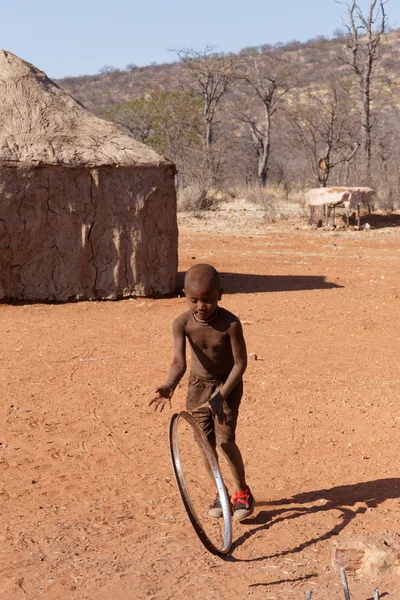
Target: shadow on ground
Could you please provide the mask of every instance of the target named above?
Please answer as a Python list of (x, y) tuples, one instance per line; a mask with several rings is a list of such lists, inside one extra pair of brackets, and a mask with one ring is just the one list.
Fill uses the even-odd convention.
[(261, 583), (251, 584), (250, 583), (249, 588), (260, 587), (265, 587), (276, 586), (289, 583), (296, 583), (306, 581), (311, 579), (317, 577), (317, 573), (313, 573), (305, 575), (303, 577), (291, 578), (293, 579), (288, 578), (274, 581), (266, 583)]
[(233, 551), (246, 542), (254, 535), (267, 530), (282, 521), (295, 519), (305, 515), (320, 513), (332, 510), (340, 511), (341, 515), (339, 523), (321, 535), (305, 540), (300, 544), (277, 553), (249, 559), (238, 559), (231, 555), (224, 557), (225, 560), (235, 562), (257, 562), (293, 554), (302, 551), (306, 548), (337, 535), (354, 519), (366, 512), (368, 508), (375, 508), (388, 499), (395, 499), (400, 498), (400, 478), (388, 478), (355, 484), (339, 486), (327, 489), (306, 492), (272, 502), (259, 502), (257, 506), (271, 507), (271, 511), (262, 510), (253, 518), (248, 519), (242, 522), (248, 525), (255, 525), (254, 529), (246, 532), (234, 542), (232, 547)]
[(400, 227), (400, 214), (390, 214), (386, 215), (374, 214), (369, 215), (364, 215), (360, 217), (360, 225), (364, 225), (367, 223), (373, 227), (377, 229), (391, 227)]
[[(344, 287), (332, 282), (326, 281), (324, 276), (292, 276), (264, 275), (237, 273), (229, 273), (224, 272), (219, 273), (224, 294), (250, 293), (265, 292), (276, 292), (310, 290), (339, 288)], [(179, 272), (177, 276), (177, 290), (178, 294), (182, 293), (184, 285), (184, 272)]]

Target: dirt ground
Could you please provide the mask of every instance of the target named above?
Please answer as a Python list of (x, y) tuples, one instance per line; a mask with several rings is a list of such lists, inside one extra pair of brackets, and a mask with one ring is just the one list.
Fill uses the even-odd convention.
[[(260, 219), (250, 220), (244, 215), (217, 219), (212, 215), (204, 219), (181, 219), (180, 271), (197, 262), (210, 262), (221, 271), (225, 293), (221, 304), (241, 317), (249, 352), (259, 358), (248, 362), (237, 439), (244, 455), (248, 478), (258, 503), (254, 518), (233, 526), (233, 553), (224, 559), (209, 554), (199, 542), (185, 514), (172, 474), (167, 436), (171, 411), (156, 416), (146, 407), (152, 388), (165, 380), (171, 358), (171, 322), (186, 307), (183, 297), (161, 300), (135, 299), (118, 302), (47, 305), (0, 306), (1, 471), (0, 598), (5, 600), (156, 599), (230, 600), (234, 598), (298, 600), (310, 589), (315, 600), (343, 598), (339, 572), (332, 567), (333, 544), (357, 536), (398, 535), (400, 517), (399, 434), (400, 350), (400, 228), (388, 227), (367, 231), (321, 232), (266, 225)], [(392, 599), (400, 596), (400, 575), (387, 571), (373, 579), (350, 574), (349, 583), (353, 599), (371, 599), (374, 587)], [(174, 396), (173, 413), (184, 408), (187, 375)]]

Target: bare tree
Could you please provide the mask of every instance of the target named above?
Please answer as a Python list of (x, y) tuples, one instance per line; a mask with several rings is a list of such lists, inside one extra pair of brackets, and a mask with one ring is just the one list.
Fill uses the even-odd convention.
[(392, 211), (399, 207), (398, 194), (400, 179), (400, 167), (398, 159), (400, 148), (399, 111), (396, 105), (388, 105), (385, 115), (385, 120), (380, 122), (374, 133), (374, 150), (372, 163), (374, 175), (374, 183), (380, 192), (380, 206), (388, 211)]
[(253, 95), (263, 107), (263, 115), (260, 120), (255, 116), (247, 111), (238, 111), (237, 118), (241, 121), (247, 124), (251, 134), (254, 147), (258, 157), (258, 181), (261, 188), (266, 186), (268, 175), (269, 161), (271, 146), (271, 121), (274, 114), (282, 103), (283, 98), (289, 89), (288, 78), (289, 74), (287, 69), (282, 69), (267, 61), (259, 61), (255, 60), (253, 69), (241, 78), (252, 91)]
[(208, 176), (209, 182), (208, 187), (212, 187), (215, 183), (215, 177), (219, 162), (215, 160), (213, 149), (215, 141), (215, 132), (216, 118), (222, 99), (228, 91), (237, 74), (238, 58), (234, 55), (226, 55), (214, 53), (214, 47), (206, 47), (202, 52), (191, 49), (174, 50), (185, 66), (192, 83), (192, 88), (202, 100), (203, 104), (204, 136), (204, 141), (206, 153), (206, 160), (208, 167)]
[(202, 51), (198, 51), (191, 49), (176, 50), (176, 53), (185, 66), (195, 84), (196, 90), (202, 98), (204, 108), (205, 138), (206, 146), (210, 146), (214, 141), (214, 125), (217, 110), (221, 100), (228, 90), (230, 85), (235, 78), (236, 74), (237, 59), (234, 55), (230, 56), (226, 56), (222, 54), (216, 54), (213, 47), (207, 47)]
[(120, 73), (121, 71), (120, 69), (109, 65), (104, 65), (104, 66), (100, 68), (99, 73), (102, 74), (114, 75)]
[(345, 48), (347, 54), (339, 59), (351, 67), (358, 81), (361, 110), (361, 127), (362, 145), (365, 163), (365, 175), (366, 183), (370, 183), (371, 174), (372, 130), (373, 126), (371, 104), (372, 106), (371, 87), (375, 67), (381, 56), (380, 48), (381, 44), (381, 39), (387, 28), (387, 19), (385, 8), (388, 0), (370, 0), (369, 9), (366, 17), (355, 0), (350, 3), (337, 2), (347, 6), (347, 22), (343, 22), (347, 32)]
[(304, 103), (299, 100), (295, 103), (296, 108), (291, 108), (286, 112), (291, 126), (291, 135), (301, 153), (308, 159), (313, 175), (322, 187), (325, 187), (332, 172), (338, 165), (349, 165), (354, 158), (360, 146), (360, 142), (354, 134), (354, 125), (350, 108), (350, 99), (347, 90), (337, 80), (330, 80), (328, 89), (321, 92), (311, 94)]

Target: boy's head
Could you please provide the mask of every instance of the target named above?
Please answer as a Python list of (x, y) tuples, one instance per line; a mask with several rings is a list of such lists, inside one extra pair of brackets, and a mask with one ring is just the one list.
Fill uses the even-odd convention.
[(198, 320), (205, 321), (211, 317), (216, 310), (217, 306), (222, 294), (222, 290), (220, 287), (220, 281), (218, 273), (215, 268), (207, 264), (198, 264), (193, 266), (186, 272), (184, 286), (184, 290), (190, 309)]

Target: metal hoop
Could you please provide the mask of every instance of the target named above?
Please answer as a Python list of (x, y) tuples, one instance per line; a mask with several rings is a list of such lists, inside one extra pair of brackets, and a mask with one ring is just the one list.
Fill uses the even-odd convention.
[[(231, 510), (229, 500), (217, 460), (211, 447), (208, 441), (192, 416), (187, 411), (183, 411), (178, 414), (174, 414), (171, 419), (169, 431), (170, 454), (175, 477), (183, 503), (191, 523), (200, 540), (207, 549), (212, 553), (218, 555), (224, 555), (230, 552), (232, 541)], [(178, 442), (178, 424), (180, 419), (184, 419), (191, 426), (198, 441), (206, 456), (212, 470), (222, 506), (224, 525), (224, 538), (222, 547), (218, 548), (210, 539), (203, 528), (198, 518), (195, 510), (185, 481), (180, 458)]]

